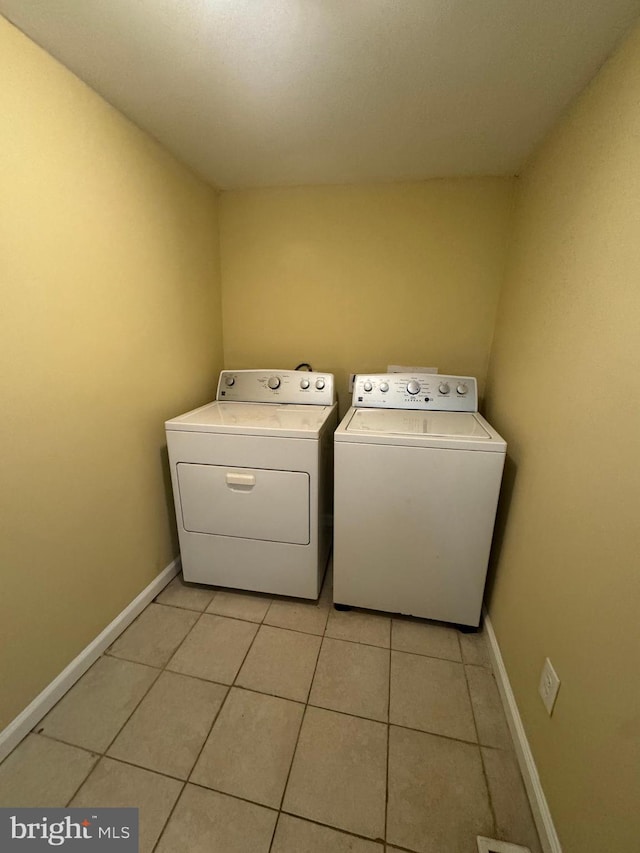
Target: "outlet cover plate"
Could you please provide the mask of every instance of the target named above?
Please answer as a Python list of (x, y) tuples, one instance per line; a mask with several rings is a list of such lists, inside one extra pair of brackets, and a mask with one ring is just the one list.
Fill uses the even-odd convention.
[(530, 848), (507, 842), (491, 839), (484, 837), (477, 837), (478, 853), (531, 853)]
[(551, 716), (560, 685), (560, 680), (551, 663), (550, 659), (546, 658), (542, 669), (539, 686), (539, 693), (545, 706), (549, 715)]

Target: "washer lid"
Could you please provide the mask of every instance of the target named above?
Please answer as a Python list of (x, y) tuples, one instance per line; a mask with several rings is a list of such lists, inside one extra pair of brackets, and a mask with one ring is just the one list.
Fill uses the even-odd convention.
[(416, 445), (457, 449), (473, 449), (505, 452), (506, 444), (479, 413), (412, 411), (351, 408), (338, 428), (335, 436), (336, 440), (383, 444)]
[(316, 438), (335, 406), (299, 405), (286, 405), (219, 401), (211, 403), (166, 422), (164, 427), (168, 430), (231, 434), (264, 435), (273, 435), (283, 437)]

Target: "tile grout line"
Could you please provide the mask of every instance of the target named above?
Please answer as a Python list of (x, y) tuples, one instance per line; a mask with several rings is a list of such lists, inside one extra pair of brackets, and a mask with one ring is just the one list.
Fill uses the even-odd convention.
[[(147, 664), (144, 665), (154, 669), (158, 669), (162, 675), (163, 670), (171, 674), (193, 679), (208, 684), (214, 684), (229, 689), (232, 687), (257, 694), (279, 698), (295, 703), (309, 706), (355, 718), (385, 724), (389, 724), (410, 731), (420, 732), (440, 737), (457, 742), (473, 745), (480, 745), (484, 747), (500, 750), (506, 752), (513, 752), (513, 747), (495, 746), (481, 741), (477, 733), (477, 728), (475, 724), (475, 714), (474, 717), (474, 728), (476, 731), (477, 740), (471, 740), (446, 734), (433, 730), (421, 728), (378, 718), (339, 709), (334, 707), (318, 704), (310, 699), (310, 691), (307, 700), (297, 699), (287, 696), (236, 683), (237, 675), (234, 679), (234, 682), (230, 683), (219, 681), (190, 673), (184, 673), (169, 669), (165, 667), (165, 669)], [(391, 648), (366, 644), (362, 644), (352, 640), (341, 640), (328, 636), (322, 637), (319, 635), (296, 631), (292, 629), (282, 628), (261, 623), (252, 622), (238, 619), (237, 621), (242, 621), (247, 624), (264, 626), (268, 628), (274, 628), (275, 630), (300, 634), (307, 637), (315, 637), (321, 641), (325, 639), (332, 641), (348, 643), (352, 645), (367, 645), (368, 648), (379, 649), (383, 651), (395, 652), (401, 654), (414, 654), (406, 651)], [(455, 661), (448, 658), (444, 658), (419, 654), (418, 653), (417, 657), (457, 664), (461, 665), (459, 661)], [(78, 745), (64, 740), (48, 734), (41, 734), (45, 737), (83, 749), (90, 752), (96, 752), (96, 750), (92, 750), (87, 747), (78, 747)], [(486, 668), (479, 665), (465, 664), (464, 667), (470, 667), (486, 671)], [(123, 660), (134, 663), (139, 663), (139, 661), (132, 661), (127, 658), (116, 658), (119, 660)], [(471, 701), (472, 713), (474, 715), (473, 704)], [(252, 645), (255, 640), (255, 636), (252, 641)]]
[[(164, 670), (154, 667), (154, 669), (158, 669), (158, 673), (144, 692), (124, 722), (118, 729), (115, 735), (108, 743), (104, 750), (86, 750), (98, 756), (98, 759), (87, 776), (74, 792), (73, 796), (67, 801), (67, 808), (74, 797), (78, 794), (80, 789), (85, 783), (103, 758), (108, 757), (107, 753), (117, 738), (158, 680), (161, 676)], [(50, 737), (51, 740), (56, 740), (59, 742), (68, 743), (59, 739)], [(80, 749), (76, 744), (66, 744)], [(98, 660), (105, 656), (103, 653)]]
[(487, 800), (493, 827), (492, 835), (496, 836), (497, 824), (495, 811), (484, 760), (482, 753), (482, 747), (477, 719), (476, 711), (471, 690), (471, 686), (468, 679), (466, 665), (463, 661), (463, 668), (465, 683), (467, 688), (467, 692), (471, 706), (472, 714), (476, 736), (482, 774), (487, 794)]
[[(67, 808), (83, 786), (89, 779), (100, 763), (103, 759), (108, 757), (107, 753), (117, 738), (131, 719), (134, 714), (140, 706), (151, 690), (166, 670), (167, 665), (177, 650), (179, 648), (189, 635), (195, 626), (199, 622), (203, 612), (200, 612), (200, 614), (191, 627), (183, 639), (162, 667), (151, 667), (159, 670), (158, 674), (153, 680), (123, 724), (118, 730), (103, 752), (98, 753), (98, 759), (87, 776), (75, 791), (73, 795), (67, 802)], [(123, 658), (118, 658), (114, 655), (108, 655), (108, 652), (110, 647), (103, 652), (98, 659), (107, 656), (116, 659), (121, 659)], [(147, 610), (150, 604), (157, 603), (155, 598), (143, 610), (132, 624)], [(184, 784), (183, 787), (176, 799), (176, 803), (174, 803), (174, 808), (184, 789)], [(166, 822), (158, 838), (159, 840), (166, 825)], [(141, 663), (138, 661), (128, 661), (135, 663)], [(131, 765), (129, 766), (139, 767), (139, 765)], [(149, 770), (149, 768), (140, 768), (144, 770)], [(211, 599), (212, 601), (215, 596), (215, 592)], [(160, 775), (167, 776), (167, 774), (158, 774)], [(157, 771), (149, 771), (153, 773)], [(171, 813), (174, 812), (172, 808)]]
[[(323, 822), (315, 818), (300, 815), (282, 808), (271, 806), (215, 788), (210, 788), (198, 782), (189, 782), (187, 783), (204, 791), (208, 791), (243, 802), (249, 805), (253, 805), (271, 812), (275, 812), (278, 816), (274, 829), (271, 845), (275, 839), (275, 833), (280, 815), (293, 818), (304, 823), (309, 823), (332, 831), (337, 834), (343, 835), (348, 838), (356, 838), (372, 844), (385, 846), (385, 840), (375, 839), (370, 836), (363, 835), (356, 832)], [(394, 847), (407, 853), (418, 853), (418, 851), (396, 844)], [(166, 777), (172, 779), (176, 777)]]
[(91, 767), (87, 775), (77, 787), (72, 795), (66, 802), (65, 808), (69, 808), (70, 804), (77, 795), (86, 782), (89, 780), (97, 768), (100, 762), (104, 756), (94, 753), (97, 757), (95, 762)]
[[(72, 798), (68, 802), (70, 803), (79, 792), (82, 786), (88, 781), (89, 777), (97, 767), (101, 760), (108, 757), (107, 753), (115, 741), (126, 726), (149, 693), (154, 685), (158, 682), (163, 673), (167, 671), (167, 666), (173, 656), (185, 641), (202, 617), (205, 611), (200, 611), (199, 615), (178, 645), (174, 650), (162, 667), (156, 667), (159, 671), (157, 675), (153, 680), (141, 698), (123, 724), (109, 743), (103, 752), (99, 754), (100, 756), (98, 760), (93, 767), (91, 772), (76, 790)], [(186, 784), (185, 781), (171, 811), (169, 817), (172, 814)], [(150, 604), (156, 603), (155, 598), (142, 612), (140, 615), (146, 611)], [(166, 821), (158, 838), (158, 842), (166, 826)], [(108, 649), (100, 656), (103, 657), (107, 655)], [(167, 775), (169, 774), (159, 774), (171, 778), (176, 778)], [(118, 659), (114, 654), (109, 656)], [(135, 663), (141, 663), (138, 661), (129, 661)], [(211, 601), (214, 598), (216, 593), (213, 594)], [(144, 770), (149, 770), (149, 768), (140, 768)], [(128, 765), (131, 766), (139, 767), (139, 765)], [(153, 773), (157, 771), (149, 771)], [(194, 612), (193, 610), (188, 612)], [(116, 760), (115, 758), (110, 760)], [(121, 762), (127, 764), (127, 762)]]
[[(282, 597), (272, 599), (265, 615), (260, 621), (241, 616), (211, 612), (206, 609), (202, 611), (184, 606), (154, 601), (150, 603), (158, 603), (165, 607), (170, 607), (203, 615), (209, 615), (262, 625), (274, 628), (303, 634), (307, 636), (315, 636), (322, 637), (326, 635), (329, 639), (377, 648), (388, 649), (387, 645), (331, 635), (326, 633), (326, 628), (328, 624), (328, 619), (322, 633), (319, 633), (272, 623), (266, 621), (271, 605), (279, 603), (299, 603), (294, 599)], [(477, 667), (483, 669), (491, 669), (491, 667), (485, 664), (471, 662), (467, 663), (463, 656), (458, 637), (456, 637), (460, 656), (455, 657), (399, 648), (392, 650), (408, 654), (452, 662)], [(403, 620), (402, 614), (395, 614), (370, 613), (362, 610), (355, 610), (356, 614), (361, 612), (365, 615), (380, 616), (380, 618), (388, 618), (392, 624), (394, 620)], [(300, 599), (299, 601), (306, 603), (312, 600)], [(242, 591), (234, 590), (235, 594), (241, 595)], [(320, 597), (316, 606), (320, 608)], [(409, 620), (407, 624), (414, 624)], [(433, 625), (438, 628), (439, 623)], [(329, 607), (329, 616), (332, 611)], [(447, 626), (443, 622), (443, 628)], [(216, 590), (220, 592), (225, 590)], [(456, 631), (456, 635), (460, 632)]]
[[(421, 729), (390, 721), (386, 721), (316, 704), (286, 697), (235, 684), (230, 685), (167, 670), (171, 674), (194, 679), (207, 684), (213, 684), (226, 689), (228, 693), (232, 687), (258, 695), (281, 699), (288, 702), (337, 714), (359, 720), (376, 723), (408, 731), (440, 738), (451, 742), (480, 747), (508, 754), (514, 754), (513, 749), (485, 744), (479, 741), (472, 741), (428, 729)], [(171, 778), (178, 779), (170, 774), (130, 762), (125, 759), (116, 758), (92, 749), (75, 744), (49, 734), (35, 732), (39, 736), (80, 750), (92, 754), (118, 761)]]
[(269, 605), (264, 614), (261, 621), (258, 623), (252, 623), (258, 625), (258, 627), (237, 670), (232, 683), (230, 686), (229, 691), (230, 691), (232, 687), (236, 686), (240, 689), (239, 685), (236, 685), (237, 679), (247, 659), (260, 632), (260, 628), (261, 628), (267, 615), (271, 605)]
[[(272, 848), (279, 823), (281, 814), (290, 815), (295, 818), (317, 824), (350, 837), (359, 837), (372, 843), (381, 843), (380, 841), (316, 820), (287, 812), (283, 807), (284, 801), (308, 708), (315, 707), (345, 716), (381, 723), (380, 720), (313, 704), (309, 701), (325, 639), (367, 646), (373, 648), (386, 648), (372, 643), (363, 643), (357, 640), (331, 637), (327, 634), (331, 613), (330, 603), (322, 634), (312, 633), (265, 623), (273, 604), (279, 599), (272, 599), (260, 621), (222, 614), (208, 613), (206, 608), (200, 611), (169, 604), (161, 606), (169, 608), (174, 607), (184, 611), (198, 614), (197, 618), (166, 662), (160, 667), (149, 664), (143, 664), (151, 669), (158, 670), (157, 674), (109, 743), (102, 752), (71, 744), (67, 744), (97, 757), (97, 759), (68, 802), (72, 802), (82, 788), (94, 774), (102, 758), (109, 758), (113, 761), (179, 782), (182, 786), (155, 842), (153, 849), (157, 848), (184, 792), (188, 783), (203, 789), (215, 791), (223, 796), (228, 796), (273, 811), (277, 813), (269, 847)], [(295, 744), (282, 794), (278, 808), (260, 803), (194, 782), (189, 781), (215, 725), (226, 704), (233, 687), (260, 695), (272, 696), (304, 706)], [(106, 754), (165, 671), (211, 684), (217, 684), (227, 691), (215, 715), (186, 780), (153, 769), (129, 762), (125, 759), (111, 758)], [(241, 671), (256, 641), (262, 625), (307, 636), (317, 636), (320, 640), (313, 671), (304, 702), (242, 686), (237, 683)], [(186, 641), (204, 615), (210, 615), (242, 621), (258, 626), (237, 669), (232, 684), (224, 684), (197, 676), (192, 676), (185, 673), (177, 673), (167, 668), (174, 656)], [(474, 706), (460, 639), (457, 636), (465, 677), (465, 682), (472, 710), (475, 731), (477, 739), (475, 743), (422, 729), (413, 729), (408, 726), (397, 726), (400, 728), (428, 734), (450, 740), (477, 746), (481, 754), (481, 761), (491, 815), (495, 829), (496, 821), (485, 767)], [(387, 697), (388, 703), (386, 727), (387, 731), (384, 836), (381, 844), (385, 845), (388, 829), (389, 768), (391, 719), (390, 710), (393, 643), (393, 618), (389, 617), (390, 623), (388, 652), (389, 660), (389, 671)], [(418, 652), (402, 652), (408, 654), (447, 661), (451, 659), (422, 654)], [(57, 738), (38, 732), (34, 729), (36, 733), (51, 740), (68, 743)], [(105, 650), (101, 656), (124, 660), (129, 658), (118, 658)], [(499, 747), (487, 747), (507, 753), (513, 751)], [(467, 665), (485, 670), (481, 664), (469, 664)], [(217, 594), (216, 589), (207, 607), (211, 605)], [(140, 665), (142, 661), (130, 661)], [(153, 603), (162, 604), (154, 599)]]
[(487, 791), (487, 793), (489, 808), (493, 825), (492, 837), (497, 837), (497, 823), (496, 814), (494, 806), (486, 767), (484, 757), (482, 753), (482, 747), (479, 747), (481, 765), (483, 777)]
[[(258, 627), (236, 672), (233, 682), (229, 685), (222, 685), (226, 687), (226, 693), (224, 698), (215, 714), (210, 726), (188, 774), (186, 779), (173, 807), (168, 815), (156, 842), (153, 849), (155, 851), (163, 836), (178, 804), (188, 784), (197, 784), (190, 781), (196, 766), (204, 750), (215, 725), (226, 704), (232, 688), (259, 632), (259, 627)], [(191, 630), (193, 630), (203, 616), (208, 613), (205, 608)], [(218, 589), (207, 606), (208, 607), (217, 595)], [(182, 644), (181, 643), (169, 660), (171, 660)], [(208, 679), (200, 679), (204, 682)], [(217, 614), (207, 614), (209, 615), (219, 615)], [(205, 788), (207, 786), (197, 786)], [(258, 626), (263, 623), (257, 623)], [(265, 616), (269, 609), (265, 612)], [(253, 622), (249, 624), (257, 624)], [(182, 642), (186, 640), (186, 636)]]
[[(283, 807), (285, 795), (287, 789), (305, 718), (309, 707), (315, 707), (332, 712), (359, 719), (363, 719), (375, 722), (381, 722), (378, 720), (372, 720), (371, 718), (323, 707), (324, 706), (311, 704), (310, 699), (313, 682), (315, 678), (322, 648), (325, 638), (341, 640), (345, 642), (350, 642), (356, 645), (366, 645), (375, 648), (384, 648), (373, 644), (361, 643), (355, 640), (329, 637), (327, 631), (331, 610), (329, 610), (329, 615), (327, 619), (323, 633), (321, 636), (321, 642), (316, 659), (314, 670), (311, 680), (309, 689), (307, 693), (307, 698), (304, 704), (305, 708), (298, 732), (297, 738), (282, 795), (279, 808), (277, 810), (270, 806), (221, 791), (217, 792), (223, 795), (232, 797), (260, 807), (277, 811), (277, 816), (270, 842), (269, 850), (272, 849), (280, 819), (280, 814), (290, 815), (297, 819), (307, 821), (327, 828), (335, 832), (339, 832), (348, 837), (356, 837), (374, 843), (380, 843), (380, 842), (367, 836), (363, 836), (345, 830), (330, 824), (325, 824), (321, 822), (305, 816), (304, 818), (294, 813), (287, 812)], [(387, 755), (386, 778), (385, 803), (385, 834), (381, 844), (386, 845), (387, 825), (388, 787), (389, 759), (390, 733), (391, 724), (390, 713), (391, 671), (391, 658), (393, 650), (392, 634), (393, 628), (393, 620), (391, 620), (390, 627), (390, 640), (388, 649), (389, 653), (389, 676), (388, 699), (389, 705), (387, 727)], [(477, 740), (476, 742), (467, 741), (434, 732), (426, 732), (420, 729), (412, 729), (406, 726), (399, 726), (397, 727), (423, 733), (453, 741), (475, 746), (480, 750), (481, 745), (479, 740), (471, 696), (465, 669), (465, 681), (470, 702), (472, 706), (472, 711)], [(233, 683), (229, 688), (229, 693), (232, 685), (240, 689), (248, 690), (263, 695), (277, 695), (275, 694), (265, 694), (260, 691), (240, 686), (236, 684), (236, 680), (259, 632), (258, 629), (244, 658), (242, 663), (239, 668)], [(296, 631), (296, 629), (267, 625), (267, 627), (273, 627), (279, 630), (286, 630), (309, 635), (306, 631)], [(491, 815), (495, 826), (495, 819), (493, 812), (487, 781), (485, 775), (485, 784), (487, 784), (487, 790), (491, 811)], [(196, 783), (190, 783), (207, 790), (218, 790)], [(265, 620), (269, 611), (268, 609), (260, 624), (266, 624)], [(437, 657), (434, 659), (443, 660), (451, 660), (448, 658)], [(463, 660), (459, 661), (450, 661), (456, 663), (462, 663), (464, 670), (464, 665)], [(287, 697), (276, 697), (295, 702)], [(422, 657), (436, 657), (429, 655), (419, 655)], [(483, 770), (484, 776), (484, 762), (482, 762)], [(463, 658), (461, 649), (460, 657)], [(412, 853), (407, 847), (408, 853)]]
[(277, 807), (253, 800), (247, 798), (236, 794), (230, 794), (229, 792), (219, 788), (212, 788), (200, 782), (192, 781), (187, 781), (189, 785), (197, 788), (205, 792), (211, 792), (230, 799), (239, 801), (278, 814), (279, 810)]
[(198, 607), (190, 607), (183, 605), (167, 602), (159, 601), (157, 597), (148, 604), (156, 604), (163, 607), (168, 607), (188, 612), (201, 614), (206, 613), (207, 609), (211, 604), (215, 598), (219, 590), (214, 590), (209, 601), (207, 603), (203, 610)]
[(156, 850), (173, 815), (183, 795), (192, 774), (204, 749), (213, 728), (222, 710), (225, 705), (231, 689), (230, 685), (225, 685), (227, 689), (225, 696), (213, 718), (212, 722), (204, 739), (201, 747), (185, 780), (179, 780), (183, 782), (182, 787), (178, 795), (163, 824), (153, 848), (152, 853)]
[(261, 623), (252, 623), (259, 625), (238, 667), (235, 675), (231, 684), (227, 685), (227, 692), (223, 701), (212, 723), (189, 773), (187, 781), (189, 781), (208, 740), (219, 716), (227, 702), (229, 696), (233, 687), (236, 686), (236, 680), (251, 650), (259, 632)]
[[(295, 746), (292, 755), (292, 757), (282, 795), (280, 802), (280, 806), (278, 810), (278, 817), (275, 822), (271, 839), (270, 850), (275, 839), (275, 835), (280, 818), (280, 814), (287, 814), (282, 808), (294, 761), (299, 742), (300, 736), (308, 708), (311, 707), (317, 707), (322, 708), (322, 705), (311, 705), (309, 699), (310, 699), (313, 683), (316, 673), (325, 638), (328, 638), (327, 631), (329, 620), (329, 615), (325, 624), (325, 628), (322, 636), (321, 643), (316, 659), (314, 670), (311, 680), (310, 686), (307, 692), (307, 698), (305, 703), (305, 710), (299, 728)], [(389, 768), (390, 729), (391, 724), (390, 719), (390, 703), (391, 681), (391, 660), (393, 649), (392, 630), (393, 632), (393, 619), (390, 622), (390, 639), (388, 648), (389, 652), (389, 671), (388, 694), (388, 701), (389, 705), (387, 725), (387, 753), (385, 799), (385, 818), (384, 843), (386, 843), (387, 827), (388, 796), (389, 784), (388, 780)], [(244, 658), (237, 673), (232, 686), (236, 686), (239, 689), (246, 689), (252, 692), (261, 693), (262, 691), (255, 690), (254, 692), (251, 688), (244, 688), (236, 684), (237, 678), (259, 632), (259, 629), (258, 629)], [(461, 740), (457, 738), (451, 738), (445, 735), (440, 734), (436, 732), (432, 733), (426, 732), (428, 734), (432, 734), (438, 737), (444, 737), (449, 740), (458, 741), (479, 747), (480, 745), (479, 738), (475, 743)], [(365, 719), (369, 720), (370, 718), (354, 714), (350, 714), (332, 709), (323, 709), (336, 713), (340, 713), (346, 716), (355, 717), (359, 719)], [(465, 671), (465, 681), (473, 714), (473, 706), (469, 692), (469, 686), (466, 677), (466, 669)], [(355, 640), (341, 640), (338, 638), (329, 638), (332, 639), (338, 639), (338, 641), (346, 642), (350, 642), (356, 645), (360, 645), (362, 644)], [(283, 628), (279, 626), (267, 626), (276, 628), (278, 630), (284, 630), (295, 631), (295, 629), (287, 628)], [(478, 739), (477, 728), (474, 715), (474, 728), (476, 732), (476, 737)], [(335, 831), (340, 831), (337, 827), (329, 826), (329, 828)], [(267, 619), (268, 609), (261, 624), (265, 624), (264, 620)], [(459, 661), (451, 661), (455, 663), (461, 663), (464, 670), (464, 664), (462, 664), (462, 660)], [(255, 803), (256, 805), (270, 808), (261, 803)], [(288, 697), (277, 697), (280, 698), (287, 699), (287, 701), (296, 701), (288, 699)], [(430, 655), (419, 655), (423, 657), (434, 657)], [(450, 658), (437, 658), (435, 659), (448, 660)], [(251, 804), (255, 801), (249, 800), (245, 800)], [(462, 654), (460, 648), (460, 658), (462, 659)], [(403, 726), (399, 726), (399, 728), (410, 728)], [(419, 728), (414, 731), (424, 731)], [(495, 824), (495, 819), (492, 812), (492, 816)], [(371, 646), (375, 648), (379, 648), (379, 646)], [(276, 695), (274, 694), (262, 694), (265, 695)], [(378, 720), (374, 720), (374, 722), (381, 722)], [(207, 786), (202, 786), (203, 788), (207, 788)], [(244, 798), (238, 797), (239, 800)], [(363, 644), (367, 646), (371, 644)], [(212, 791), (216, 789), (208, 789)], [(228, 794), (226, 796), (234, 796)], [(308, 633), (306, 632), (298, 632), (301, 633)], [(367, 836), (363, 836), (364, 839)]]
[(292, 769), (299, 743), (302, 730), (309, 706), (305, 703), (303, 712), (301, 717), (294, 748), (292, 752), (286, 779), (283, 787), (277, 812), (277, 817), (274, 826), (269, 846), (270, 852), (274, 842), (278, 824), (280, 820), (280, 816), (283, 812), (283, 806), (285, 797), (289, 782)]
[[(227, 700), (231, 687), (225, 684), (227, 691), (224, 698), (215, 714), (211, 724), (186, 779), (184, 780), (180, 791), (162, 826), (152, 850), (152, 853), (155, 851), (160, 843), (170, 821), (184, 793), (190, 778), (204, 748), (212, 730)], [(206, 612), (206, 608), (201, 613), (199, 617), (194, 624), (191, 630), (194, 629)], [(176, 649), (167, 663), (167, 665), (187, 638), (186, 636)], [(211, 600), (207, 606), (208, 607), (217, 595), (217, 589)], [(165, 668), (165, 671), (172, 671)], [(187, 637), (191, 632), (189, 630)]]
[(388, 829), (389, 793), (389, 774), (390, 752), (391, 716), (391, 691), (393, 640), (393, 618), (390, 625), (389, 650), (389, 663), (387, 717), (387, 738), (386, 761), (385, 794), (384, 838), (385, 850), (387, 845)]
[[(118, 660), (122, 660), (158, 670), (158, 674), (139, 701), (127, 719), (118, 730), (114, 737), (103, 751), (91, 749), (49, 734), (38, 731), (34, 728), (34, 733), (60, 743), (82, 750), (99, 757), (108, 757), (107, 752), (160, 677), (165, 671), (173, 675), (181, 675), (182, 677), (193, 678), (204, 683), (217, 685), (227, 689), (227, 693), (223, 701), (223, 705), (232, 686), (233, 687), (261, 695), (267, 695), (304, 705), (360, 719), (376, 722), (385, 722), (378, 719), (333, 708), (328, 708), (324, 706), (310, 702), (311, 686), (307, 693), (307, 698), (304, 703), (298, 700), (272, 693), (266, 693), (255, 688), (241, 686), (236, 683), (239, 674), (251, 650), (259, 632), (259, 627), (255, 634), (232, 683), (228, 684), (199, 676), (176, 672), (167, 668), (173, 657), (189, 636), (203, 616), (220, 614), (207, 614), (207, 610), (201, 611), (188, 610), (189, 612), (198, 613), (198, 617), (183, 639), (178, 645), (167, 661), (162, 667), (150, 664), (144, 664), (137, 660), (131, 660), (127, 658), (122, 658), (111, 655), (106, 650), (102, 656), (108, 656)], [(395, 725), (399, 728), (433, 735), (457, 742), (473, 745), (485, 746), (509, 752), (514, 750), (482, 744), (478, 733), (473, 702), (471, 697), (465, 668), (465, 678), (469, 695), (477, 738), (475, 742), (443, 734), (439, 732), (392, 723), (390, 719), (390, 686), (389, 690), (389, 718), (386, 725)], [(339, 642), (346, 642), (356, 645), (363, 645), (357, 641), (339, 639), (327, 636), (325, 626), (325, 632), (321, 638), (321, 646), (317, 656), (311, 683), (312, 686), (316, 671), (322, 644), (325, 638)], [(295, 633), (300, 633), (306, 636), (319, 636), (316, 634), (312, 635), (305, 632), (300, 632), (293, 629), (267, 625), (267, 627), (273, 627), (277, 630), (288, 631)], [(238, 617), (219, 616), (219, 618), (234, 618), (238, 621), (242, 621), (248, 624), (262, 626), (265, 622), (259, 623)], [(137, 767), (165, 775), (169, 778), (177, 778), (150, 768), (124, 761), (131, 766)], [(458, 663), (447, 658), (443, 658), (427, 655), (417, 655), (422, 657)], [(486, 667), (474, 664), (463, 664), (463, 668), (469, 666), (485, 671)], [(364, 644), (371, 648), (385, 648), (380, 646), (374, 646), (370, 644)], [(393, 652), (392, 643), (390, 639), (389, 653)], [(399, 650), (403, 654), (412, 654), (412, 653)], [(393, 619), (390, 626), (390, 632), (392, 631)], [(264, 620), (268, 613), (268, 608), (263, 618)], [(391, 664), (389, 677), (391, 678)], [(173, 605), (164, 605), (169, 607)], [(119, 760), (114, 758), (111, 760)]]
[[(281, 814), (305, 822), (328, 829), (345, 836), (348, 838), (356, 838), (377, 845), (384, 847), (386, 843), (384, 839), (376, 839), (369, 836), (363, 835), (351, 830), (346, 830), (340, 827), (322, 822), (316, 818), (304, 817), (294, 813), (282, 809)], [(413, 851), (406, 848), (398, 847), (403, 850), (407, 849), (408, 853), (418, 853), (418, 851)]]
[(470, 685), (467, 676), (466, 670), (463, 663), (462, 667), (466, 692), (472, 713), (472, 717), (476, 740), (476, 744), (480, 747), (480, 739), (474, 703)]
[[(201, 790), (207, 792), (212, 792), (247, 804), (256, 806), (262, 809), (275, 813), (279, 816), (291, 817), (304, 823), (308, 823), (325, 828), (349, 838), (357, 838), (375, 844), (384, 844), (384, 842), (365, 835), (330, 824), (324, 823), (316, 818), (308, 817), (303, 817), (299, 814), (252, 800), (215, 788), (210, 788), (198, 782), (189, 782), (188, 784)], [(418, 853), (400, 845), (399, 849), (408, 851), (408, 853)], [(177, 781), (175, 777), (166, 777)]]
[(156, 850), (170, 821), (188, 783), (184, 781), (174, 803), (169, 812), (165, 821), (164, 822), (152, 849), (152, 853)]
[[(194, 768), (197, 763), (211, 731), (224, 705), (229, 694), (230, 687), (226, 685), (227, 689), (226, 694), (217, 711), (207, 734), (191, 768), (185, 780), (181, 780), (183, 783), (178, 795), (163, 824), (156, 841), (152, 849), (152, 853), (156, 850), (161, 841), (165, 831), (183, 795)], [(196, 626), (206, 611), (206, 607), (201, 613), (199, 617), (194, 624), (191, 630)], [(167, 663), (167, 665), (182, 645), (181, 642)], [(208, 607), (217, 594), (217, 590), (207, 606)], [(182, 642), (186, 641), (186, 635), (185, 637)], [(172, 671), (165, 668), (165, 671)], [(190, 631), (187, 636), (192, 632)]]
[(464, 664), (464, 658), (461, 640), (460, 639), (460, 632), (456, 629), (455, 633), (458, 650), (458, 651), (460, 655), (460, 662)]
[[(205, 610), (199, 612), (199, 615), (191, 627), (169, 657), (162, 668), (164, 672), (173, 670), (167, 670), (168, 665), (175, 656), (179, 650), (183, 646), (187, 639), (202, 619), (206, 612), (206, 607)], [(215, 598), (216, 592), (212, 599)]]
[(137, 764), (132, 761), (125, 758), (117, 758), (106, 755), (102, 756), (102, 757), (114, 762), (122, 764), (126, 766), (159, 776), (174, 781), (181, 783), (185, 783), (186, 780), (183, 778), (164, 771), (155, 770), (147, 766)]
[[(286, 779), (283, 788), (278, 811), (278, 815), (275, 823), (269, 847), (269, 853), (272, 849), (281, 815), (283, 812), (284, 801), (290, 778), (292, 769), (299, 743), (302, 730), (309, 706), (309, 700), (317, 670), (321, 652), (325, 637), (326, 627), (328, 620), (328, 615), (323, 632), (321, 636), (313, 672), (310, 680), (303, 712), (300, 722), (295, 745), (292, 754)], [(327, 580), (326, 575), (327, 569), (325, 569), (325, 579), (323, 582), (323, 587)], [(322, 595), (323, 589), (321, 587), (318, 604)]]
[[(213, 719), (212, 723), (195, 760), (187, 778), (184, 782), (183, 786), (164, 824), (153, 849), (156, 850), (164, 834), (178, 804), (183, 794), (187, 784), (192, 784), (205, 790), (215, 790), (191, 781), (191, 777), (216, 723), (226, 704), (232, 688), (237, 685), (237, 689), (245, 689), (236, 684), (237, 679), (252, 648), (260, 631), (260, 627), (265, 624), (265, 620), (272, 606), (276, 600), (272, 599), (262, 618), (258, 623), (243, 619), (239, 619), (239, 621), (250, 621), (250, 624), (257, 624), (258, 627), (237, 670), (232, 683), (229, 685), (223, 685), (228, 689), (225, 697)], [(199, 621), (207, 613), (207, 609), (215, 598), (215, 594), (203, 612), (202, 610), (199, 618), (191, 629), (192, 630)], [(275, 836), (275, 832), (277, 825), (278, 819), (277, 817), (274, 827), (270, 844), (270, 848)], [(219, 614), (207, 614), (209, 615), (216, 615), (220, 618), (236, 618), (238, 617), (222, 616)], [(254, 805), (263, 805), (250, 800), (244, 801)], [(261, 694), (260, 691), (250, 691), (260, 695), (270, 695), (268, 694)], [(225, 796), (234, 796), (220, 791), (219, 793)], [(209, 681), (206, 679), (199, 679), (203, 681)], [(174, 655), (179, 650), (175, 649)], [(236, 799), (244, 799), (237, 796)], [(261, 806), (265, 808), (270, 808), (267, 806)], [(300, 729), (303, 726), (301, 721)], [(185, 637), (182, 642), (186, 641)], [(296, 632), (299, 633), (306, 633), (304, 632)], [(178, 648), (183, 644), (181, 643)], [(216, 589), (216, 595), (218, 591)], [(280, 813), (278, 809), (277, 813)], [(296, 747), (297, 749), (297, 740)], [(299, 731), (298, 736), (299, 739)], [(294, 753), (295, 756), (295, 748)], [(292, 761), (293, 764), (293, 756)]]

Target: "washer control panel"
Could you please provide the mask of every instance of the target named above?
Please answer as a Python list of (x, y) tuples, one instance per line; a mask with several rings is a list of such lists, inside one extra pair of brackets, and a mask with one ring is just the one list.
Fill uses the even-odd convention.
[(478, 410), (477, 385), (475, 377), (432, 374), (416, 374), (392, 373), (394, 374), (356, 375), (353, 388), (352, 406), (364, 408), (412, 409), (421, 410), (463, 412), (474, 412)]
[(242, 370), (234, 371), (226, 370), (221, 372), (218, 384), (216, 399), (237, 402), (250, 402), (310, 405), (331, 405), (335, 402), (334, 379), (333, 374), (287, 370)]

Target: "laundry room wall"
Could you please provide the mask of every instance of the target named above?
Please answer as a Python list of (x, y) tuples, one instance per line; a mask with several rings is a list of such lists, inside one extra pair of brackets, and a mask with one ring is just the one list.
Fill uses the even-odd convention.
[(0, 399), (2, 404), (0, 470), (0, 729), (11, 721), (177, 554), (164, 454), (163, 420), (211, 398), (222, 359), (217, 243), (217, 203), (215, 193), (38, 47), (0, 17), (0, 291)]
[(335, 372), (344, 411), (348, 372), (384, 371), (389, 363), (440, 367), (441, 372), (477, 375), (483, 387), (510, 230), (514, 178), (465, 178), (364, 186), (331, 186), (222, 192), (221, 197), (220, 228), (226, 368), (264, 367), (290, 368), (305, 360), (315, 368)]
[[(639, 616), (640, 594), (640, 405), (638, 393), (640, 366), (640, 29), (636, 29), (541, 147), (520, 180), (513, 250), (499, 311), (488, 381), (488, 418), (509, 442), (506, 495), (501, 514), (490, 613), (564, 853), (637, 850), (640, 836), (640, 649)], [(537, 693), (541, 668), (548, 655), (562, 681), (553, 717), (548, 716)]]

